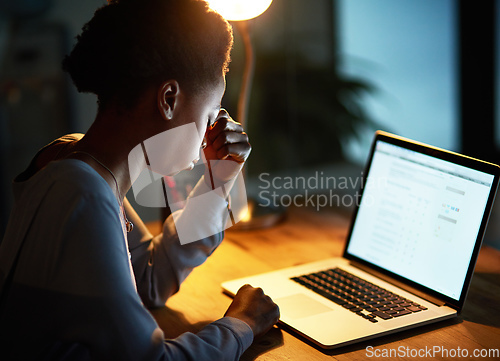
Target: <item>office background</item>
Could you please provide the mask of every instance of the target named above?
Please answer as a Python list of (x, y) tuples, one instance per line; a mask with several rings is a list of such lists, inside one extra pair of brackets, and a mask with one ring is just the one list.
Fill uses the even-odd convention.
[[(500, 163), (500, 117), (496, 107), (499, 102), (498, 43), (500, 38), (496, 20), (500, 15), (499, 1), (433, 0), (274, 0), (269, 10), (249, 24), (256, 53), (256, 70), (250, 106), (248, 131), (254, 148), (248, 166), (250, 193), (258, 188), (258, 176), (264, 172), (281, 176), (307, 175), (319, 171), (335, 176), (360, 174), (374, 130), (382, 129), (437, 146)], [(61, 59), (70, 49), (82, 26), (105, 0), (72, 1), (62, 0), (0, 0), (0, 235), (4, 231), (12, 203), (10, 184), (13, 177), (25, 168), (37, 149), (67, 132), (85, 132), (95, 117), (97, 108), (94, 95), (77, 93), (68, 78), (60, 69)], [(234, 115), (244, 59), (240, 35), (235, 31), (236, 40), (231, 70), (227, 78), (227, 90), (223, 105)], [(494, 211), (486, 241), (500, 249), (500, 212)], [(137, 208), (146, 220), (153, 220), (162, 214), (157, 209)]]

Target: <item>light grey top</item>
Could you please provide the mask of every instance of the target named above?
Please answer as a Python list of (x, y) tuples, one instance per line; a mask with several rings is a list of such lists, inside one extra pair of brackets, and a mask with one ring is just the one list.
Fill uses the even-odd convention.
[[(56, 359), (129, 360), (237, 360), (253, 340), (253, 332), (247, 324), (235, 318), (225, 317), (208, 325), (197, 334), (186, 333), (175, 339), (164, 341), (162, 332), (145, 306), (163, 306), (168, 297), (176, 292), (180, 284), (193, 268), (203, 263), (222, 241), (222, 233), (183, 246), (179, 243), (171, 216), (165, 221), (163, 234), (145, 242), (132, 231), (127, 242), (120, 214), (120, 208), (109, 185), (94, 169), (84, 162), (73, 158), (50, 163), (26, 181), (13, 184), (16, 201), (6, 233), (0, 247), (0, 284), (2, 295), (0, 302), (0, 356), (1, 360)], [(10, 273), (12, 278), (10, 283), (7, 279)]]

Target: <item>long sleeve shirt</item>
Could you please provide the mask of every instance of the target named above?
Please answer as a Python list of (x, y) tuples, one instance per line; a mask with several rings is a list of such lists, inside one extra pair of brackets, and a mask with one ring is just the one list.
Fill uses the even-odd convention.
[(222, 240), (220, 234), (182, 246), (177, 238), (171, 216), (165, 221), (163, 234), (147, 240), (140, 233), (128, 243), (120, 214), (121, 209), (108, 184), (91, 166), (79, 160), (68, 159), (50, 163), (27, 180), (14, 184), (15, 204), (5, 236), (0, 246), (0, 360), (65, 360), (237, 360), (253, 340), (252, 330), (245, 322), (227, 316), (210, 324), (196, 334), (186, 333), (175, 339), (165, 341), (162, 332), (145, 306), (161, 306), (169, 296), (177, 291), (180, 284), (193, 268), (204, 262)]

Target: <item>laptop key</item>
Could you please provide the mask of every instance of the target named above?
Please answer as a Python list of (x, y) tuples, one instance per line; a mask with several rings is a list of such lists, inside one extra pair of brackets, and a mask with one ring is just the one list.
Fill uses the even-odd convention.
[(423, 310), (419, 307), (415, 306), (410, 306), (406, 308), (408, 310), (412, 312), (418, 312)]
[(377, 316), (385, 320), (392, 318), (392, 316), (384, 312), (380, 311), (376, 311), (372, 313), (374, 314), (373, 315)]
[(324, 292), (316, 292), (323, 296), (332, 301), (340, 305), (343, 305), (347, 303), (346, 301), (332, 294), (327, 291), (322, 291)]
[(346, 303), (342, 305), (343, 307), (349, 309), (356, 308), (358, 307), (354, 305), (349, 303)]
[(413, 312), (406, 310), (402, 310), (404, 311), (401, 311), (397, 313), (392, 315), (394, 317), (398, 317), (404, 315), (410, 314)]

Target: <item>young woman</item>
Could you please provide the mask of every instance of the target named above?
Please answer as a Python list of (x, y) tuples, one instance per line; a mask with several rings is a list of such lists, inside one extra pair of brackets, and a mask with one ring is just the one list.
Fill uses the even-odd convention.
[[(85, 25), (76, 45), (63, 64), (79, 91), (97, 94), (99, 104), (98, 115), (86, 135), (70, 135), (60, 138), (39, 151), (26, 171), (16, 178), (13, 185), (16, 201), (6, 234), (0, 246), (0, 360), (237, 360), (255, 337), (265, 332), (279, 319), (278, 307), (259, 289), (244, 285), (238, 293), (223, 318), (208, 325), (197, 334), (186, 333), (175, 339), (165, 341), (161, 330), (145, 307), (163, 306), (194, 267), (200, 265), (222, 241), (221, 233), (181, 246), (172, 215), (165, 220), (163, 233), (153, 237), (124, 198), (131, 185), (131, 174), (137, 174), (146, 167), (145, 161), (130, 161), (129, 154), (138, 145), (156, 135), (194, 123), (196, 132), (185, 139), (189, 152), (166, 143), (156, 147), (164, 163), (189, 168), (196, 160), (191, 156), (205, 137), (204, 154), (207, 160), (228, 160), (238, 171), (250, 153), (248, 138), (239, 124), (233, 121), (226, 111), (220, 109), (232, 40), (231, 26), (201, 0), (111, 0), (109, 4), (97, 10), (93, 18)], [(213, 219), (221, 219), (228, 202), (221, 198), (206, 209)], [(191, 196), (210, 190), (210, 182), (202, 177)], [(198, 210), (187, 202), (186, 207), (174, 216), (187, 219)], [(215, 181), (228, 182), (237, 172), (214, 172)]]

